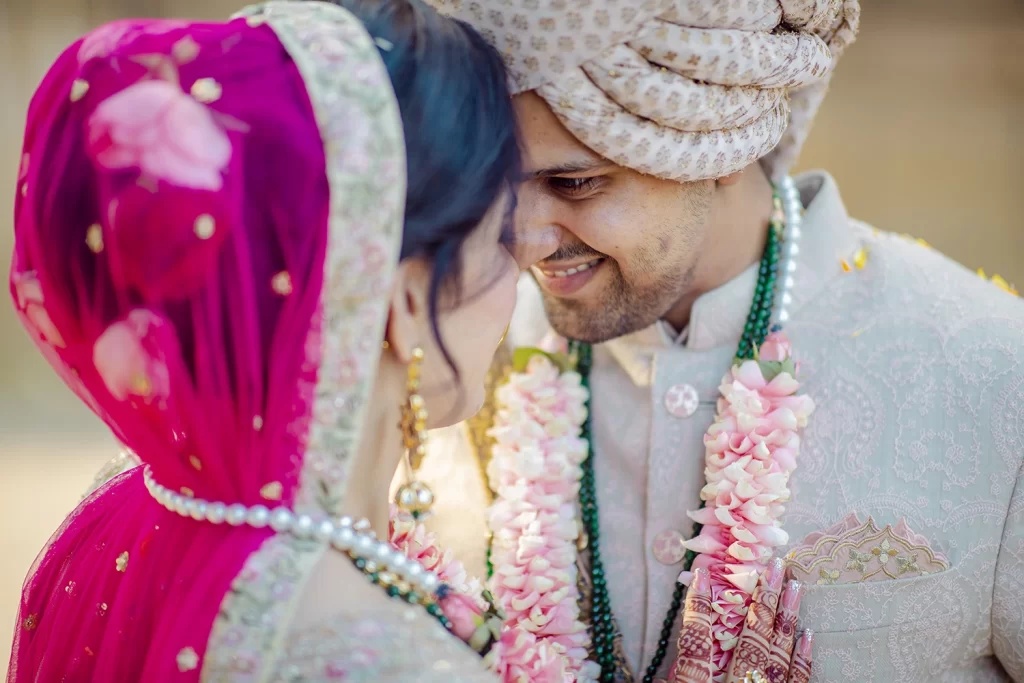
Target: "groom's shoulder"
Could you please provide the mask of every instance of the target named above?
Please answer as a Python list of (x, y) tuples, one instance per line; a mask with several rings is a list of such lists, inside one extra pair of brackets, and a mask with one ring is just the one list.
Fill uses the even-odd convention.
[[(863, 250), (863, 263), (850, 265), (854, 279), (865, 281), (864, 290), (876, 305), (903, 310), (911, 316), (926, 314), (939, 326), (961, 327), (972, 321), (984, 325), (1007, 326), (1024, 332), (1024, 301), (1011, 284), (998, 275), (969, 269), (950, 258), (924, 240), (907, 235), (881, 231), (858, 221), (851, 221), (851, 228)], [(860, 278), (856, 271), (861, 269), (865, 271)]]

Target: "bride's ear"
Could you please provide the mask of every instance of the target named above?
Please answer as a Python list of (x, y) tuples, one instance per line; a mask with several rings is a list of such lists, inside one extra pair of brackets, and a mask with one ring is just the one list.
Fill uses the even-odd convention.
[(388, 319), (385, 338), (391, 349), (401, 363), (406, 364), (411, 360), (414, 348), (423, 346), (430, 331), (428, 301), (430, 277), (430, 269), (421, 259), (404, 259), (397, 268), (391, 291)]

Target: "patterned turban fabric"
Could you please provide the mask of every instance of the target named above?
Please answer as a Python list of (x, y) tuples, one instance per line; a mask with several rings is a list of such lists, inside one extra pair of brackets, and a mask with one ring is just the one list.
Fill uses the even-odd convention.
[(512, 73), (514, 93), (536, 90), (570, 132), (601, 156), (642, 173), (682, 182), (719, 178), (740, 170), (760, 158), (773, 178), (784, 175), (795, 160), (826, 91), (836, 60), (856, 36), (860, 12), (859, 0), (427, 0), (440, 11), (470, 23), (502, 52)]

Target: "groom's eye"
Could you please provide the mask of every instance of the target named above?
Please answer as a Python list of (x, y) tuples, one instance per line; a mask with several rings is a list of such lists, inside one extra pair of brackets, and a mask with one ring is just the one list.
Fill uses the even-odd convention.
[(552, 177), (548, 179), (549, 186), (554, 190), (564, 195), (573, 196), (584, 194), (594, 188), (597, 183), (597, 179), (593, 177), (578, 178)]

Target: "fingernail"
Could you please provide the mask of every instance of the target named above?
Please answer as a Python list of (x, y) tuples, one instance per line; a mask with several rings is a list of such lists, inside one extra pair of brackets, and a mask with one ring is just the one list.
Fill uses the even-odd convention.
[(810, 661), (812, 657), (814, 634), (812, 630), (805, 630), (799, 640), (796, 651), (798, 655), (806, 661)]
[(699, 568), (694, 571), (694, 576), (692, 586), (694, 590), (700, 593), (710, 593), (710, 575), (706, 568)]
[(802, 585), (799, 581), (791, 580), (787, 585), (786, 589), (783, 593), (782, 598), (782, 604), (784, 609), (791, 612), (798, 612), (802, 593)]
[(767, 571), (766, 582), (768, 588), (772, 590), (777, 591), (781, 589), (785, 573), (785, 561), (781, 558), (775, 558), (772, 562)]

